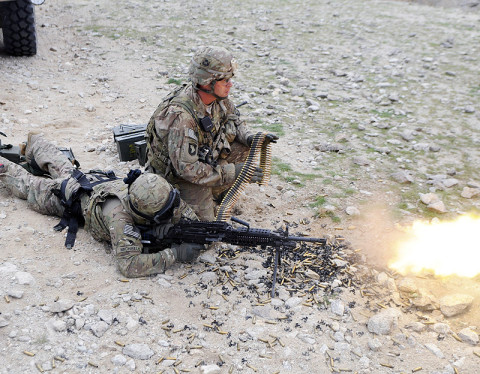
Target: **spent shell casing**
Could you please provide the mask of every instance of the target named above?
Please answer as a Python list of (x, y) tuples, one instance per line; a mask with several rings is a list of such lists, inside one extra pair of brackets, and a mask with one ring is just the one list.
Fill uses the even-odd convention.
[(114, 341), (115, 344), (121, 347), (125, 347), (125, 344), (119, 341)]
[(456, 333), (452, 333), (452, 335), (457, 341), (461, 342), (462, 340)]
[(31, 357), (35, 356), (35, 353), (28, 351), (23, 351), (24, 354), (29, 356)]
[(42, 373), (44, 372), (44, 370), (39, 363), (36, 363), (35, 365), (38, 370)]
[(394, 366), (387, 363), (380, 363), (381, 366), (390, 368), (394, 368)]
[(54, 356), (54, 360), (62, 362), (66, 361), (65, 360), (65, 359), (59, 356)]
[(90, 361), (89, 360), (88, 365), (96, 368), (100, 367), (97, 365), (99, 364), (94, 363)]
[(6, 302), (6, 303), (10, 303), (10, 299), (9, 299), (8, 295), (5, 295), (4, 298)]
[(418, 372), (419, 371), (423, 369), (422, 367), (417, 367), (416, 369), (415, 367), (412, 371), (412, 373)]

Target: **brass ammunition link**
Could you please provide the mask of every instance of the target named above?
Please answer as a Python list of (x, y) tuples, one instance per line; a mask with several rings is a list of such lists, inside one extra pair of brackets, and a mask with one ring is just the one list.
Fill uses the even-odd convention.
[(270, 181), (271, 167), (271, 143), (264, 144), (266, 133), (258, 132), (253, 138), (249, 153), (241, 171), (234, 183), (223, 199), (219, 207), (216, 219), (218, 221), (227, 222), (231, 217), (231, 211), (248, 183), (249, 183), (258, 164), (263, 171), (263, 175), (262, 180), (257, 184), (261, 185), (265, 185)]

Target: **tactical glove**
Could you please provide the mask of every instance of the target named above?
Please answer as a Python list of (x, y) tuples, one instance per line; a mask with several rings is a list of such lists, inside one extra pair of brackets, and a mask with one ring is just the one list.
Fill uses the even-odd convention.
[(205, 246), (201, 244), (191, 243), (184, 243), (180, 244), (174, 244), (170, 247), (175, 257), (176, 261), (181, 262), (192, 262), (196, 260), (200, 253), (200, 251), (205, 249)]
[[(264, 142), (265, 145), (269, 144), (270, 142), (275, 143), (276, 143), (279, 138), (277, 135), (270, 133), (269, 133), (265, 135)], [(247, 144), (250, 148), (253, 141), (254, 135), (250, 135), (247, 139)]]
[(163, 239), (166, 235), (170, 229), (170, 228), (174, 226), (171, 224), (166, 224), (162, 225), (159, 225), (154, 228), (154, 234), (156, 239)]
[(275, 143), (276, 143), (279, 138), (277, 135), (271, 133), (267, 133), (265, 137), (264, 144), (269, 144), (270, 142)]
[[(263, 169), (259, 167), (255, 167), (250, 183), (258, 183), (262, 181), (263, 177)], [(237, 163), (239, 164), (235, 164), (235, 179), (238, 177), (243, 167), (244, 163)]]

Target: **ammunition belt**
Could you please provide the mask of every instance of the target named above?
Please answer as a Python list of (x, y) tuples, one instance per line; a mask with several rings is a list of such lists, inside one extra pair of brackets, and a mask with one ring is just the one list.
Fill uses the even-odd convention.
[(216, 220), (226, 222), (230, 219), (232, 210), (240, 196), (240, 193), (244, 190), (251, 179), (255, 170), (257, 163), (263, 171), (263, 175), (262, 180), (257, 184), (261, 185), (265, 185), (269, 182), (271, 173), (271, 143), (264, 144), (266, 133), (258, 132), (254, 137), (250, 147), (250, 151), (240, 173), (232, 186), (228, 191), (219, 207)]

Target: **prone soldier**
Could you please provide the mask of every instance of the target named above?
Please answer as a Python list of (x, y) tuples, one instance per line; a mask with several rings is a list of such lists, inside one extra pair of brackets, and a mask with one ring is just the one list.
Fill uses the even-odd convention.
[[(200, 47), (192, 58), (189, 70), (190, 82), (178, 88), (165, 97), (152, 116), (147, 127), (147, 153), (146, 170), (163, 176), (180, 190), (182, 198), (189, 204), (201, 220), (212, 221), (215, 216), (215, 202), (221, 202), (222, 196), (239, 175), (245, 161), (253, 138), (244, 121), (239, 120), (240, 112), (228, 98), (237, 65), (231, 53), (223, 47)], [(264, 174), (261, 168), (257, 168), (250, 182), (259, 182)], [(275, 142), (278, 138), (275, 134), (266, 134), (266, 142)]]
[(144, 174), (132, 170), (124, 180), (115, 177), (113, 173), (93, 172), (85, 174), (76, 169), (64, 154), (38, 134), (29, 134), (25, 153), (27, 161), (49, 174), (53, 179), (35, 176), (22, 167), (0, 156), (0, 181), (14, 196), (27, 200), (29, 207), (40, 213), (62, 217), (61, 222), (55, 228), (60, 230), (68, 226), (66, 245), (70, 249), (74, 245), (76, 230), (80, 221), (96, 240), (111, 242), (118, 269), (125, 277), (139, 277), (161, 273), (176, 261), (187, 262), (193, 261), (204, 247), (200, 245), (184, 244), (172, 245), (168, 248), (160, 247), (158, 253), (144, 253), (139, 226), (155, 225), (178, 222), (181, 218), (198, 219), (193, 211), (180, 197), (178, 190), (173, 188), (162, 176), (149, 173)]

